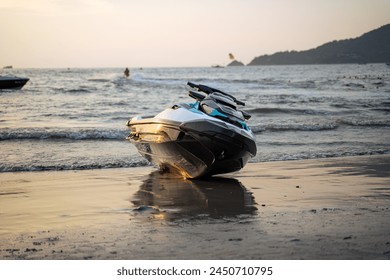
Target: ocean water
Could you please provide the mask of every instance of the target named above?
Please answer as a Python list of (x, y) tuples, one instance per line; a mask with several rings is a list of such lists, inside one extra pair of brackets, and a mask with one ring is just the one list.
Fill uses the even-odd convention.
[(3, 74), (10, 74), (29, 77), (30, 81), (22, 90), (0, 91), (0, 172), (52, 170), (70, 170), (141, 166), (149, 164), (126, 139), (128, 132), (126, 121), (136, 115), (154, 115), (177, 102), (193, 102), (187, 94), (186, 81), (205, 84), (223, 90), (246, 102), (245, 110), (252, 115), (249, 125), (256, 135), (258, 154), (250, 161), (257, 162), (365, 155), (390, 153), (390, 67), (385, 64), (369, 64), (365, 65), (324, 65), (203, 68), (155, 68), (131, 69), (131, 79), (125, 79), (120, 68), (72, 69), (23, 69), (3, 70)]

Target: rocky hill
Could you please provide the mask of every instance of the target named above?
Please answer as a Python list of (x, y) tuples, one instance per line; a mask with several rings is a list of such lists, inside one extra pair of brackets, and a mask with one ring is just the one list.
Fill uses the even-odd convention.
[(234, 60), (232, 62), (227, 65), (228, 66), (244, 66), (245, 64), (240, 61)]
[(279, 65), (302, 64), (332, 64), (355, 63), (377, 63), (390, 62), (390, 24), (388, 24), (379, 28), (364, 34), (357, 38), (330, 42), (315, 48), (304, 51), (290, 51), (280, 52), (270, 55), (265, 55), (254, 58), (248, 65)]

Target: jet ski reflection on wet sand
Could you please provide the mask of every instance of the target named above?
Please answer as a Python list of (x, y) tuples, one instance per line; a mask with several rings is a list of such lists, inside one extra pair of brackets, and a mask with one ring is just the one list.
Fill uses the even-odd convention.
[(182, 103), (176, 104), (153, 117), (147, 117), (137, 116), (128, 121), (127, 126), (131, 129), (128, 138), (136, 147), (141, 155), (162, 170), (177, 171), (186, 178), (196, 178), (237, 171), (244, 167), (250, 158), (256, 155), (257, 151), (254, 134), (248, 126), (247, 121), (251, 116), (244, 111), (237, 109), (238, 104), (245, 107), (245, 103), (222, 91), (208, 86), (188, 82), (189, 89), (189, 96), (196, 100), (192, 103)]
[(131, 197), (131, 202), (136, 208), (133, 210), (138, 214), (148, 211), (160, 219), (173, 220), (187, 218), (194, 219), (205, 217), (219, 218), (228, 217), (234, 217), (240, 215), (253, 215), (257, 210), (255, 199), (252, 193), (246, 189), (244, 185), (236, 179), (232, 178), (219, 177), (207, 178), (207, 180), (187, 180), (175, 177), (170, 174), (162, 173), (155, 171), (146, 176), (139, 190)]

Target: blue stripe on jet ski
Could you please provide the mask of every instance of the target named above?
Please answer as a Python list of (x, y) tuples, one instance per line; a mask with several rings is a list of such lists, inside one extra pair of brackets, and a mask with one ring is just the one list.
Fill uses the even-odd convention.
[[(213, 117), (222, 117), (227, 119), (230, 118), (226, 115), (221, 113), (216, 109), (214, 109), (209, 115)], [(250, 131), (250, 130), (246, 123), (244, 122), (238, 121), (243, 129), (248, 130), (246, 131)]]
[[(197, 101), (193, 103), (188, 103), (189, 106), (192, 107), (189, 111), (199, 114), (204, 114), (200, 109), (200, 102)], [(229, 118), (228, 116), (219, 112), (218, 110), (214, 109), (209, 115), (213, 117), (216, 117)], [(251, 131), (251, 130), (245, 122), (238, 121), (243, 129), (248, 130), (246, 131)]]

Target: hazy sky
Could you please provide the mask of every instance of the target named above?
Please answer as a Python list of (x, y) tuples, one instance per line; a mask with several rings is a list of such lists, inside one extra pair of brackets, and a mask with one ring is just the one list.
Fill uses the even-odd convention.
[(247, 64), (256, 56), (287, 50), (305, 50), (320, 45), (329, 41), (356, 37), (390, 22), (390, 0), (145, 0), (0, 0), (0, 67), (11, 64), (15, 67), (161, 67), (178, 66), (206, 66), (230, 63), (228, 53), (232, 52), (237, 59)]

